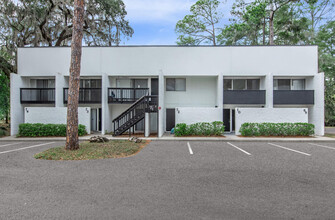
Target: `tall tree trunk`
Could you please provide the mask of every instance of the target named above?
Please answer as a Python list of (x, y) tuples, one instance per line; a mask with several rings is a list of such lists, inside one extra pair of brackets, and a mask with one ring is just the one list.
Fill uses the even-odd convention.
[(263, 45), (265, 45), (265, 33), (266, 21), (264, 16), (263, 23)]
[(269, 43), (270, 45), (274, 45), (274, 29), (273, 25), (274, 13), (274, 7), (272, 2), (270, 5), (270, 10), (269, 25)]
[(74, 0), (74, 7), (73, 30), (71, 46), (71, 61), (70, 65), (69, 88), (68, 96), (67, 119), (67, 125), (66, 150), (75, 150), (79, 148), (78, 129), (78, 105), (79, 95), (80, 73), (81, 62), (82, 48), (83, 28), (84, 8), (84, 0)]

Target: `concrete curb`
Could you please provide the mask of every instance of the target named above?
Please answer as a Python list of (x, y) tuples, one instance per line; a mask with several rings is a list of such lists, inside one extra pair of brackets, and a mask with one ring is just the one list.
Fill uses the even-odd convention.
[[(219, 138), (215, 138), (207, 137), (209, 138), (195, 137), (173, 137), (151, 138), (140, 138), (144, 140), (159, 141), (198, 141), (231, 142), (334, 142), (335, 144), (335, 139), (333, 138), (324, 137), (306, 138), (247, 138), (237, 137), (232, 137)], [(27, 141), (31, 142), (42, 141), (64, 141), (67, 139), (62, 137), (50, 138), (25, 138), (9, 137), (4, 138), (0, 138), (0, 142), (14, 142)], [(111, 140), (128, 140), (128, 137), (117, 138), (107, 135), (105, 137)], [(84, 141), (88, 140), (91, 136), (79, 138), (80, 141)]]

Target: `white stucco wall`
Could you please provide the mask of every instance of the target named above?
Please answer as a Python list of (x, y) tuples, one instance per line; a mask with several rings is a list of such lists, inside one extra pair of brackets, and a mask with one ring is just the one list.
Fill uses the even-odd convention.
[[(65, 107), (25, 107), (24, 110), (24, 123), (38, 123), (49, 124), (47, 123), (54, 124), (66, 124), (67, 122), (67, 108)], [(91, 115), (90, 107), (78, 107), (79, 124), (85, 125), (87, 132), (90, 133), (91, 129), (91, 118), (90, 113)]]
[[(180, 47), (174, 46), (166, 47), (162, 46), (136, 47), (128, 46), (124, 47), (83, 47), (81, 75), (101, 75), (101, 73), (108, 73), (108, 75), (134, 75), (158, 75), (160, 70), (166, 75), (216, 75), (219, 73), (226, 75), (262, 75), (270, 73), (282, 74), (309, 75), (316, 74), (318, 69), (317, 46), (267, 46), (211, 47)], [(44, 75), (50, 75), (54, 76), (59, 73), (69, 75), (70, 55), (70, 47), (49, 48), (18, 48), (18, 73), (23, 76)]]
[[(192, 76), (190, 77), (178, 77), (181, 78), (186, 78), (186, 91), (168, 91), (164, 90), (165, 98), (165, 108), (186, 107), (215, 107), (217, 104), (217, 76), (207, 77)], [(224, 102), (222, 98), (221, 103)], [(166, 86), (164, 82), (164, 87)]]
[(181, 123), (191, 124), (199, 122), (205, 122), (222, 121), (222, 109), (220, 108), (205, 108), (197, 107), (199, 108), (183, 107), (179, 107), (175, 109), (175, 122), (176, 124)]
[(236, 135), (240, 134), (239, 130), (242, 124), (247, 122), (252, 123), (261, 123), (265, 122), (278, 123), (282, 123), (286, 122), (295, 123), (300, 122), (304, 123), (308, 123), (308, 108), (235, 108), (235, 131)]

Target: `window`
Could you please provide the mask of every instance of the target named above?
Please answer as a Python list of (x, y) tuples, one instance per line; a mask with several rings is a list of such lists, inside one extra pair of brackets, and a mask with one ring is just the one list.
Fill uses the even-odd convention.
[(260, 88), (260, 80), (258, 79), (248, 79), (247, 82), (247, 90), (259, 90)]
[(291, 82), (292, 87), (291, 90), (305, 90), (305, 80), (303, 79), (292, 79), (292, 84)]
[(80, 79), (80, 88), (101, 88), (101, 79)]
[(233, 82), (233, 90), (244, 90), (246, 89), (245, 80), (243, 79), (234, 79)]
[(232, 90), (232, 79), (225, 79), (224, 82), (224, 90)]
[(224, 82), (224, 90), (259, 90), (260, 88), (260, 79), (225, 79)]
[(305, 90), (305, 79), (274, 79), (274, 90)]
[(184, 78), (167, 78), (166, 81), (166, 91), (186, 91), (186, 79)]
[(55, 88), (55, 80), (53, 79), (37, 79), (36, 82), (36, 88)]

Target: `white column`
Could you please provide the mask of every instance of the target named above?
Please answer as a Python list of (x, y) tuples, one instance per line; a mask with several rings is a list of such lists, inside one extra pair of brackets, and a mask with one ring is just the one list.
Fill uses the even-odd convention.
[(265, 79), (266, 83), (265, 81), (266, 97), (266, 103), (265, 107), (268, 108), (273, 108), (273, 75), (274, 74), (270, 73), (266, 75)]
[(57, 73), (55, 77), (55, 106), (58, 107), (64, 107), (64, 92), (63, 88), (66, 87), (66, 84), (64, 75), (60, 73)]
[(108, 123), (112, 123), (107, 119), (109, 118), (108, 116), (109, 112), (108, 105), (107, 89), (109, 84), (108, 79), (108, 78), (107, 74), (102, 74), (102, 79), (101, 92), (102, 110), (102, 118), (101, 116), (102, 124), (102, 128), (101, 134), (103, 135), (105, 134), (108, 127)]
[(220, 117), (221, 117), (220, 121), (223, 121), (223, 90), (224, 92), (223, 83), (223, 74), (221, 73), (220, 72), (217, 78), (217, 105), (220, 110), (221, 108), (221, 111), (222, 113)]
[(149, 91), (149, 95), (151, 95), (151, 78), (148, 78), (148, 85)]
[(160, 70), (158, 82), (159, 86), (159, 92), (158, 107), (158, 137), (162, 137), (164, 133), (164, 115), (165, 110), (164, 97), (165, 93), (164, 88), (165, 88), (164, 83), (165, 82), (163, 72), (161, 71)]
[(145, 115), (145, 137), (149, 137), (150, 135), (150, 113), (146, 112)]
[(319, 73), (314, 76), (314, 77), (312, 85), (313, 85), (314, 93), (314, 105), (310, 108), (309, 109), (310, 119), (309, 123), (311, 123), (315, 125), (315, 134), (318, 135), (323, 136), (324, 134), (324, 116), (325, 118), (324, 111), (324, 73)]

